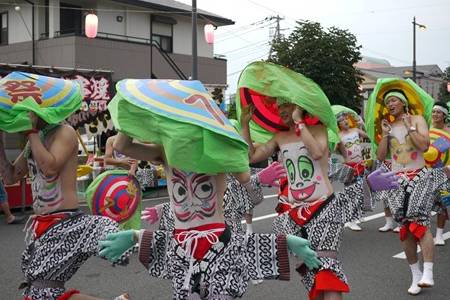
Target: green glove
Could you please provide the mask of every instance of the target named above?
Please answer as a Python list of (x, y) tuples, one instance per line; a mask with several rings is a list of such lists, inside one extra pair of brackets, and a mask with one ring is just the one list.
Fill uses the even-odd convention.
[(116, 262), (124, 252), (136, 244), (134, 237), (137, 231), (133, 230), (128, 230), (124, 231), (113, 233), (107, 235), (106, 240), (100, 241), (98, 242), (102, 249), (99, 254), (103, 257), (107, 258), (110, 262)]
[(287, 235), (287, 239), (288, 249), (304, 261), (304, 262), (309, 269), (315, 269), (320, 267), (321, 263), (317, 257), (317, 253), (310, 248), (310, 242), (306, 239), (301, 238), (293, 235)]

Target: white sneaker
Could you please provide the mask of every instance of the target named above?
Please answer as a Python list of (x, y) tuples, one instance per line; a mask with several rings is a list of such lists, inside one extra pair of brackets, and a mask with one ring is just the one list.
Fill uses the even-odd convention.
[(264, 281), (261, 279), (257, 280), (251, 280), (252, 284), (254, 285), (258, 285), (262, 283)]
[(422, 288), (417, 285), (411, 285), (409, 289), (408, 288), (408, 293), (411, 295), (417, 295), (421, 292)]
[(400, 232), (401, 227), (400, 226), (396, 226), (393, 230), (393, 232), (398, 233)]
[(434, 239), (434, 245), (439, 246), (443, 246), (445, 245), (445, 241), (441, 235), (437, 235)]
[(363, 229), (355, 222), (349, 222), (346, 224), (348, 228), (354, 231), (360, 231)]
[(386, 223), (384, 226), (379, 228), (378, 231), (381, 232), (388, 232), (394, 229), (394, 228), (393, 224)]

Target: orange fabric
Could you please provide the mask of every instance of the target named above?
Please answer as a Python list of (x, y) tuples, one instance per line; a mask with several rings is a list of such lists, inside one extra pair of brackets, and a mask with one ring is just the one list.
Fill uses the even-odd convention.
[(309, 299), (312, 300), (316, 299), (321, 293), (326, 292), (339, 292), (348, 293), (350, 290), (349, 286), (335, 275), (335, 273), (330, 270), (320, 270), (315, 276), (315, 281), (314, 285), (312, 289), (309, 293)]

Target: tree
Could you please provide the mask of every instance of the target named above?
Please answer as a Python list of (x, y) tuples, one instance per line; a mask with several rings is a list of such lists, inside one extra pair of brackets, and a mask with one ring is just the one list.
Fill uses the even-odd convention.
[(450, 102), (450, 93), (447, 86), (450, 81), (450, 66), (446, 68), (442, 77), (443, 78), (443, 82), (440, 87), (439, 94), (439, 100), (445, 102)]
[(332, 104), (340, 104), (355, 109), (360, 110), (362, 97), (360, 94), (359, 85), (363, 80), (362, 73), (353, 66), (361, 59), (360, 47), (354, 35), (348, 31), (331, 26), (326, 32), (319, 23), (307, 21), (305, 22), (298, 22), (293, 32), (287, 37), (280, 37), (272, 42), (272, 48), (274, 53), (269, 59), (269, 61), (282, 65), (302, 74), (316, 82), (323, 90)]

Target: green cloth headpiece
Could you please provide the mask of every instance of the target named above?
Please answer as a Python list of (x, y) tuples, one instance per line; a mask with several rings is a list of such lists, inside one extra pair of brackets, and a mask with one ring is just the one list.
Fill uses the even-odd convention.
[(248, 151), (248, 146), (208, 93), (200, 81), (133, 79), (125, 79), (117, 83), (116, 87), (117, 93), (108, 106), (115, 127), (120, 131), (142, 142), (148, 142), (162, 145), (169, 165), (175, 168), (190, 172), (213, 174), (220, 173), (243, 172), (249, 170)]
[(387, 100), (391, 97), (395, 97), (401, 100), (406, 107), (408, 107), (408, 102), (404, 94), (400, 92), (396, 91), (390, 91), (392, 92), (388, 92), (384, 97), (384, 102), (385, 106), (387, 104)]
[(75, 81), (66, 80), (21, 72), (12, 72), (0, 80), (0, 130), (5, 131), (10, 133), (28, 131), (32, 128), (28, 113), (32, 111), (48, 124), (55, 124), (60, 123), (80, 108), (82, 99), (79, 84)]

